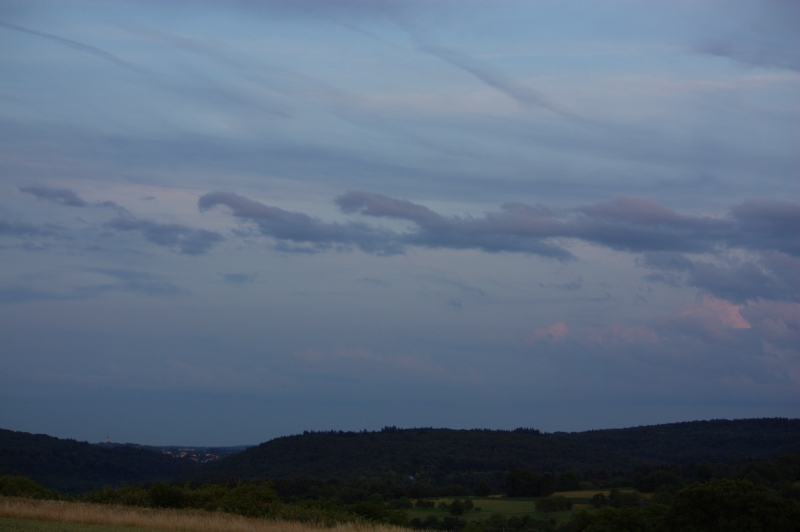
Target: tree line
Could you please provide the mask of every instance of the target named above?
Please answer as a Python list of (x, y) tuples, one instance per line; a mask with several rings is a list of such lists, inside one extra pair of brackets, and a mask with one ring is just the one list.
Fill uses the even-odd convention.
[[(50, 499), (78, 500), (92, 503), (164, 508), (188, 508), (315, 523), (330, 526), (344, 522), (359, 521), (394, 524), (419, 529), (473, 532), (523, 532), (544, 531), (573, 532), (655, 532), (745, 530), (768, 532), (797, 531), (800, 524), (800, 456), (794, 455), (767, 461), (750, 461), (736, 469), (722, 472), (711, 464), (695, 464), (685, 470), (694, 474), (686, 479), (674, 471), (659, 469), (638, 472), (630, 478), (626, 489), (611, 488), (608, 494), (600, 492), (591, 499), (592, 511), (573, 512), (571, 521), (559, 524), (551, 514), (571, 509), (572, 501), (563, 494), (575, 487), (586, 488), (588, 482), (577, 473), (541, 474), (520, 468), (507, 473), (505, 495), (511, 497), (531, 497), (536, 499), (535, 514), (507, 518), (500, 514), (482, 515), (478, 506), (487, 486), (476, 486), (471, 492), (464, 486), (435, 487), (420, 485), (404, 486), (391, 479), (361, 479), (351, 483), (340, 479), (320, 480), (303, 478), (262, 480), (227, 479), (210, 482), (157, 482), (96, 490), (79, 495), (64, 494), (45, 488), (25, 477), (0, 477), (0, 495)], [(439, 515), (432, 513), (425, 518), (408, 518), (410, 508), (430, 509), (436, 504), (433, 499), (452, 498), (438, 503)]]

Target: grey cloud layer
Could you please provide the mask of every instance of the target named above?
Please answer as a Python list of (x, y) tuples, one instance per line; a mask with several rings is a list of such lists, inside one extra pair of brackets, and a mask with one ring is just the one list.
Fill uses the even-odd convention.
[(51, 201), (59, 204), (76, 207), (86, 207), (88, 203), (78, 196), (74, 191), (67, 189), (59, 189), (47, 187), (32, 186), (30, 187), (21, 187), (20, 191), (33, 195), (39, 198)]
[(300, 251), (323, 250), (336, 246), (356, 246), (366, 252), (381, 254), (396, 254), (402, 251), (395, 234), (390, 232), (372, 228), (362, 223), (351, 223), (345, 224), (327, 223), (302, 213), (288, 211), (275, 207), (268, 206), (232, 193), (214, 192), (202, 196), (199, 200), (199, 207), (202, 212), (217, 205), (225, 205), (231, 209), (235, 217), (249, 220), (255, 222), (263, 234), (273, 237), (283, 245), (301, 245), (306, 247), (293, 248)]
[(120, 217), (103, 224), (107, 227), (120, 231), (132, 231), (139, 232), (147, 241), (160, 246), (179, 248), (181, 253), (189, 255), (199, 255), (205, 253), (216, 243), (223, 240), (222, 236), (215, 232), (200, 229), (196, 229), (180, 224), (168, 224), (125, 217)]
[(0, 220), (0, 235), (4, 235), (16, 237), (35, 235), (39, 235), (43, 233), (42, 229), (38, 226), (22, 222), (12, 222), (5, 220)]
[[(800, 301), (800, 204), (763, 199), (749, 200), (735, 207), (724, 218), (681, 214), (650, 199), (620, 196), (611, 200), (561, 212), (516, 203), (504, 205), (500, 211), (487, 212), (481, 217), (444, 216), (413, 202), (368, 192), (352, 191), (337, 198), (336, 203), (344, 213), (410, 222), (416, 227), (406, 232), (391, 231), (356, 222), (328, 223), (304, 214), (268, 206), (232, 193), (214, 192), (200, 197), (199, 206), (202, 211), (221, 204), (230, 207), (235, 217), (256, 223), (263, 234), (276, 239), (280, 249), (318, 250), (355, 247), (367, 252), (388, 255), (402, 252), (408, 247), (475, 249), (491, 252), (519, 252), (566, 260), (573, 259), (572, 254), (557, 242), (562, 238), (577, 239), (618, 250), (645, 254), (643, 265), (659, 272), (646, 276), (648, 280), (696, 286), (732, 302), (759, 298)], [(753, 252), (759, 258), (754, 261), (721, 260), (724, 252), (737, 249)], [(721, 259), (713, 262), (693, 261), (683, 253), (708, 253)]]
[[(215, 244), (225, 239), (216, 232), (200, 229), (196, 229), (185, 225), (161, 223), (137, 218), (115, 202), (107, 201), (91, 205), (70, 189), (62, 189), (40, 186), (20, 187), (21, 191), (42, 199), (63, 205), (82, 208), (91, 207), (110, 208), (118, 213), (118, 217), (103, 224), (104, 227), (125, 232), (138, 232), (150, 243), (161, 246), (179, 249), (181, 253), (189, 255), (199, 255), (205, 253)], [(42, 234), (42, 230), (35, 226), (23, 223), (13, 223), (0, 220), (0, 234), (19, 236)]]

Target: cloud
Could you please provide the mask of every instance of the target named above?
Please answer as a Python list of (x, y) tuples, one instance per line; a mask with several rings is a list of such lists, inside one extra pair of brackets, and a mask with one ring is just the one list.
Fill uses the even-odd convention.
[(779, 251), (800, 258), (800, 233), (798, 229), (800, 225), (800, 203), (773, 200), (772, 199), (749, 199), (732, 209), (731, 213), (738, 226), (735, 236), (731, 238), (732, 243), (752, 249), (773, 250)]
[(566, 338), (570, 333), (570, 332), (566, 324), (562, 321), (558, 321), (545, 328), (536, 328), (534, 331), (532, 336), (534, 340), (539, 340), (560, 341)]
[(653, 324), (662, 337), (693, 337), (708, 341), (727, 344), (739, 343), (740, 339), (734, 332), (738, 330), (747, 330), (751, 328), (751, 324), (741, 315), (741, 310), (745, 307), (715, 297), (708, 294), (700, 293), (695, 303), (683, 306), (672, 316), (658, 320)]
[(20, 187), (20, 191), (36, 196), (38, 198), (47, 200), (58, 204), (75, 207), (85, 207), (89, 204), (78, 196), (74, 191), (67, 189), (60, 189), (45, 187), (32, 186), (30, 187)]
[(714, 262), (699, 260), (692, 260), (679, 253), (645, 253), (642, 263), (645, 267), (661, 271), (644, 277), (651, 281), (660, 281), (673, 286), (693, 286), (716, 296), (733, 302), (742, 303), (748, 300), (764, 299), (782, 301), (800, 301), (800, 259), (776, 252), (759, 252), (755, 260), (743, 260), (736, 258)]
[(268, 206), (232, 193), (212, 192), (201, 197), (198, 204), (201, 212), (223, 204), (231, 209), (234, 217), (255, 222), (262, 234), (274, 238), (281, 244), (280, 249), (288, 251), (323, 251), (334, 247), (345, 248), (355, 246), (364, 251), (384, 255), (402, 253), (402, 246), (397, 242), (396, 235), (388, 231), (373, 228), (361, 223), (327, 223), (302, 213), (288, 211), (275, 207)]
[(205, 253), (215, 244), (223, 240), (222, 236), (215, 232), (200, 229), (196, 229), (180, 224), (166, 224), (126, 217), (119, 217), (103, 224), (107, 227), (120, 231), (133, 231), (141, 233), (147, 241), (160, 246), (179, 248), (181, 253), (189, 255), (199, 255)]
[(32, 235), (38, 235), (44, 232), (39, 226), (22, 222), (11, 222), (4, 220), (0, 220), (0, 235), (5, 235), (18, 237)]
[(22, 27), (12, 23), (0, 22), (0, 27), (46, 39), (94, 56), (124, 68), (136, 71), (141, 73), (142, 70), (128, 62), (123, 60), (116, 56), (99, 48), (76, 41), (51, 34)]
[(404, 234), (399, 237), (403, 244), (435, 248), (466, 249), (479, 249), (489, 252), (523, 252), (565, 260), (573, 258), (571, 254), (563, 248), (543, 241), (543, 239), (564, 234), (563, 223), (552, 216), (549, 212), (519, 204), (504, 204), (502, 212), (488, 213), (482, 218), (445, 217), (434, 212), (424, 206), (374, 193), (351, 191), (337, 198), (336, 202), (345, 213), (360, 213), (366, 216), (390, 218), (414, 222), (419, 227), (418, 231)]
[(111, 277), (119, 282), (113, 285), (98, 285), (83, 287), (76, 290), (83, 293), (91, 294), (108, 291), (121, 291), (137, 293), (154, 296), (165, 296), (189, 294), (186, 290), (146, 272), (116, 269), (95, 269), (90, 271)]
[(571, 116), (570, 114), (554, 105), (545, 94), (535, 90), (520, 83), (508, 78), (495, 69), (462, 52), (453, 49), (422, 42), (417, 38), (417, 45), (419, 49), (467, 72), (490, 87), (496, 89), (525, 107), (544, 109), (563, 116)]
[(790, 47), (780, 47), (765, 43), (748, 43), (733, 39), (714, 39), (699, 43), (692, 48), (696, 52), (725, 58), (756, 67), (776, 67), (800, 71), (800, 53)]
[(797, 45), (797, 24), (800, 19), (800, 5), (794, 0), (766, 0), (759, 2), (732, 2), (726, 6), (725, 18), (728, 18), (729, 30), (721, 35), (712, 36), (694, 45), (694, 52), (727, 58), (747, 65), (766, 68), (780, 68), (800, 71), (800, 50)]
[[(800, 301), (800, 243), (796, 228), (800, 226), (800, 204), (766, 199), (750, 199), (734, 207), (725, 215), (716, 217), (681, 214), (650, 199), (626, 196), (558, 212), (542, 207), (514, 203), (503, 205), (499, 211), (485, 212), (481, 217), (440, 215), (427, 207), (406, 200), (363, 191), (350, 191), (336, 198), (335, 202), (344, 213), (409, 222), (414, 226), (404, 232), (381, 229), (361, 223), (327, 223), (305, 214), (268, 206), (232, 193), (214, 192), (200, 197), (199, 206), (202, 211), (218, 205), (228, 205), (235, 217), (256, 223), (262, 233), (277, 240), (279, 249), (313, 251), (356, 246), (366, 252), (388, 255), (402, 252), (409, 247), (483, 250), (487, 252), (512, 252), (533, 254), (565, 261), (575, 257), (559, 243), (559, 239), (576, 239), (617, 250), (643, 254), (640, 265), (655, 271), (644, 278), (650, 281), (698, 287), (716, 297), (736, 302), (758, 299)], [(708, 255), (702, 259), (687, 257), (687, 253)], [(748, 259), (737, 256), (736, 251), (748, 252)]]
[(618, 196), (610, 200), (579, 208), (575, 210), (587, 216), (575, 220), (571, 225), (569, 235), (616, 249), (638, 252), (651, 250), (701, 252), (710, 250), (731, 231), (733, 223), (728, 219), (682, 215), (650, 199), (625, 196)]
[(774, 302), (761, 300), (753, 302), (749, 302), (741, 308), (739, 312), (765, 340), (781, 345), (788, 348), (792, 348), (800, 354), (800, 303)]

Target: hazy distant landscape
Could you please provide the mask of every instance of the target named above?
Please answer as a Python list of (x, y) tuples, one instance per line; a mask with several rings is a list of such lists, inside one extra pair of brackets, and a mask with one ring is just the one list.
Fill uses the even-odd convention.
[[(5, 497), (87, 504), (203, 511), (329, 526), (346, 523), (374, 523), (421, 529), (482, 531), (531, 530), (591, 531), (614, 525), (616, 530), (681, 530), (690, 520), (722, 520), (732, 526), (768, 525), (764, 530), (795, 530), (800, 516), (800, 419), (716, 420), (575, 433), (545, 433), (529, 427), (508, 431), (386, 427), (378, 432), (311, 432), (279, 438), (252, 447), (218, 450), (223, 456), (202, 463), (193, 453), (128, 445), (95, 444), (2, 430), (0, 443), (0, 494)], [(30, 503), (9, 503), (6, 518), (56, 510)], [(712, 512), (709, 501), (723, 509)]]

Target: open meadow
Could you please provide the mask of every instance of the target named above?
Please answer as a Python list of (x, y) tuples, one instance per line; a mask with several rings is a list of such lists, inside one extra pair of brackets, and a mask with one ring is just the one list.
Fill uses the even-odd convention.
[[(467, 511), (458, 517), (468, 522), (487, 520), (494, 514), (502, 515), (506, 519), (528, 515), (537, 518), (543, 518), (544, 514), (536, 510), (536, 502), (539, 498), (529, 497), (519, 497), (515, 498), (501, 497), (466, 497), (461, 500), (470, 499), (474, 505), (474, 509)], [(558, 523), (568, 522), (572, 517), (573, 513), (582, 510), (593, 511), (594, 507), (590, 504), (591, 498), (598, 493), (608, 496), (610, 492), (606, 490), (588, 490), (583, 491), (559, 492), (554, 495), (564, 496), (573, 503), (572, 510), (568, 510), (548, 513), (547, 517), (555, 518)], [(444, 502), (449, 505), (453, 502), (453, 498), (432, 499), (437, 506), (433, 508), (420, 508), (416, 506), (408, 511), (409, 518), (419, 518), (423, 520), (431, 514), (440, 519), (451, 515), (448, 509), (438, 507), (440, 503)]]
[(75, 502), (40, 500), (6, 497), (0, 497), (0, 531), (8, 532), (125, 532), (132, 528), (168, 531), (197, 532), (319, 532), (323, 530), (334, 532), (398, 532), (405, 529), (391, 525), (348, 523), (326, 528), (306, 523), (250, 518), (227, 513), (196, 510), (153, 509), (91, 504)]

